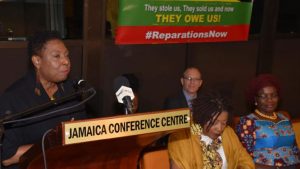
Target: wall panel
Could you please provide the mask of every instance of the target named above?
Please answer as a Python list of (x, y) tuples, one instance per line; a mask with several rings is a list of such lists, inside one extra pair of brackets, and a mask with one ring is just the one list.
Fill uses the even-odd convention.
[(223, 93), (230, 99), (235, 110), (238, 115), (246, 114), (247, 110), (247, 105), (245, 99), (244, 91), (246, 86), (251, 78), (255, 76), (257, 55), (258, 43), (257, 41), (250, 41), (246, 42), (238, 42), (216, 43), (205, 43), (191, 44), (189, 48), (189, 65), (194, 65), (198, 66), (201, 70), (203, 75), (204, 84), (202, 90), (215, 89), (219, 90)]
[(294, 117), (300, 117), (300, 108), (299, 104), (300, 88), (300, 71), (299, 67), (300, 63), (300, 51), (299, 49), (300, 39), (283, 39), (281, 40), (276, 40), (275, 44), (275, 48), (273, 62), (273, 73), (278, 76), (278, 77), (281, 82), (282, 88), (282, 92), (281, 109), (291, 112), (289, 113)]
[(140, 84), (140, 112), (159, 110), (162, 109), (163, 101), (167, 96), (175, 91), (179, 90), (180, 86), (179, 77), (180, 77), (185, 66), (185, 49), (186, 45), (182, 44), (172, 45), (122, 45), (118, 46), (111, 43), (113, 42), (108, 42), (105, 46), (103, 62), (103, 72), (104, 82), (103, 86), (104, 110), (104, 115), (112, 114), (113, 110), (112, 107), (113, 103), (116, 99), (115, 92), (113, 88), (113, 80), (118, 76), (125, 73), (134, 73), (139, 78)]
[[(27, 43), (25, 42), (1, 42), (0, 45), (0, 76), (2, 79), (0, 85), (0, 93), (1, 93), (11, 84), (15, 81), (20, 78), (27, 72), (28, 68), (28, 62), (29, 58), (27, 55)], [(67, 41), (66, 44), (70, 52), (70, 54), (72, 66), (71, 76), (78, 78), (82, 77), (82, 46), (81, 42)]]

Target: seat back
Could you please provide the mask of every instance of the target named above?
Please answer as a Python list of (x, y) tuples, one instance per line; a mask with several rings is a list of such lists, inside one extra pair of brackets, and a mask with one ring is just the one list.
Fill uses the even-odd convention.
[(232, 120), (232, 124), (231, 122), (230, 125), (235, 131), (236, 129), (236, 127), (240, 121), (240, 116), (234, 116)]
[(140, 162), (140, 169), (168, 169), (170, 168), (169, 157), (167, 148), (159, 148), (161, 149), (156, 149), (148, 151), (143, 153)]
[(293, 122), (292, 123), (293, 129), (295, 133), (296, 140), (298, 148), (300, 148), (300, 119), (295, 119), (291, 121)]

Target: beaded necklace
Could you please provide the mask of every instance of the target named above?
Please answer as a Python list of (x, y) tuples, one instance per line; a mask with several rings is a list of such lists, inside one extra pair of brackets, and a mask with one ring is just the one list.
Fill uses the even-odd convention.
[(274, 113), (273, 111), (273, 115), (271, 116), (265, 114), (260, 112), (258, 109), (255, 109), (255, 113), (262, 117), (272, 120), (276, 120), (278, 117), (275, 111)]

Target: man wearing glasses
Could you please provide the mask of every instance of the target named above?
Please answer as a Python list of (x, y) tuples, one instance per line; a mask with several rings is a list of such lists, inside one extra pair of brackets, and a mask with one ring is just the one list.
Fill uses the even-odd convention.
[(191, 108), (191, 106), (192, 100), (196, 98), (198, 94), (199, 88), (201, 87), (202, 83), (201, 73), (199, 69), (195, 67), (189, 67), (184, 71), (183, 75), (180, 80), (182, 85), (182, 91), (177, 94), (176, 96), (167, 98), (165, 102), (164, 107), (166, 109), (185, 108)]
[[(168, 97), (165, 101), (164, 105), (164, 109), (168, 109), (187, 108), (192, 108), (192, 100), (196, 98), (198, 95), (199, 88), (201, 87), (202, 83), (202, 78), (201, 73), (199, 69), (195, 67), (188, 67), (184, 72), (181, 78), (180, 79), (182, 86), (182, 90), (176, 95), (172, 97)], [(166, 146), (168, 142), (168, 134), (160, 139), (154, 144), (157, 146)]]

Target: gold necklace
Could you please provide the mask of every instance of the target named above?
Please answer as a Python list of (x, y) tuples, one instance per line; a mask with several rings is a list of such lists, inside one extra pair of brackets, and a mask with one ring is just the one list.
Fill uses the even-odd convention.
[(260, 112), (258, 109), (255, 109), (255, 113), (256, 113), (262, 117), (272, 120), (276, 120), (278, 117), (276, 113), (274, 111), (273, 114), (274, 115), (270, 116)]

